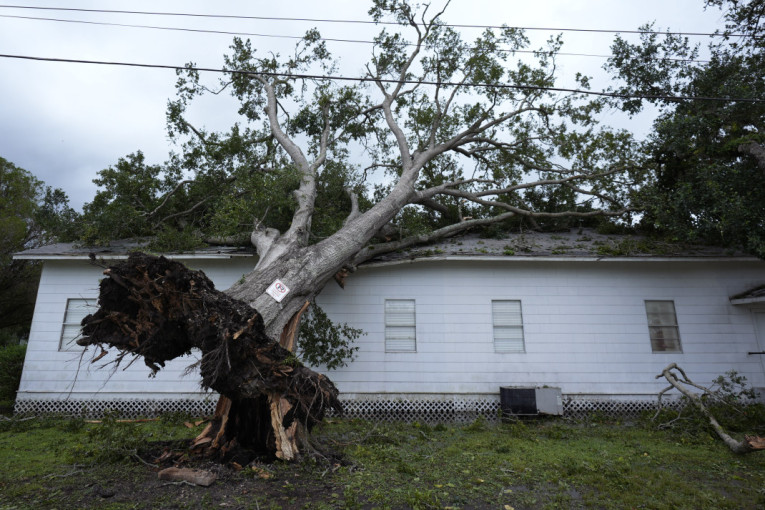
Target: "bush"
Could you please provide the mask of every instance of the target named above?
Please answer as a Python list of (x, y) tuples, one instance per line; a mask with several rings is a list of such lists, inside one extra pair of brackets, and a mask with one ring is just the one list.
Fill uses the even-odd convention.
[(0, 348), (0, 414), (11, 414), (19, 385), (26, 351), (26, 345), (7, 345)]

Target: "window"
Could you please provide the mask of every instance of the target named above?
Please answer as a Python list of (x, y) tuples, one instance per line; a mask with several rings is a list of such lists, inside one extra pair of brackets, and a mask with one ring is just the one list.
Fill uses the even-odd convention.
[(59, 348), (59, 351), (75, 351), (83, 349), (76, 344), (76, 339), (80, 337), (81, 322), (83, 318), (97, 310), (97, 301), (94, 297), (93, 299), (68, 299), (62, 330)]
[(521, 301), (517, 300), (492, 300), (493, 331), (495, 352), (500, 353), (521, 353), (525, 352), (522, 315), (521, 306)]
[(652, 350), (654, 352), (682, 352), (680, 341), (679, 332), (675, 309), (673, 301), (646, 300), (645, 304)]
[(393, 299), (385, 300), (385, 348), (386, 352), (416, 352), (416, 327), (415, 300)]

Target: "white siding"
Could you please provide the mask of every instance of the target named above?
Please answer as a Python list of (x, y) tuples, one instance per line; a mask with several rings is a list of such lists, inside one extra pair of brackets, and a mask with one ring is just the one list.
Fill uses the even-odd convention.
[[(765, 387), (762, 356), (746, 354), (760, 349), (755, 332), (755, 314), (747, 308), (732, 306), (727, 298), (765, 282), (765, 264), (760, 262), (556, 261), (521, 261), (508, 257), (506, 261), (427, 261), (359, 270), (348, 277), (344, 291), (330, 281), (318, 300), (330, 317), (367, 332), (356, 342), (360, 348), (356, 362), (327, 374), (347, 394), (451, 394), (496, 395), (500, 385), (545, 385), (561, 387), (564, 394), (626, 397), (655, 395), (664, 385), (654, 377), (669, 363), (678, 362), (696, 382), (705, 383), (733, 368), (745, 376), (753, 386)], [(124, 371), (97, 370), (113, 353), (91, 366), (92, 353), (58, 352), (67, 298), (95, 298), (101, 270), (82, 261), (48, 261), (43, 270), (19, 398), (34, 399), (186, 398), (200, 394), (198, 375), (181, 376), (193, 359), (174, 360), (152, 380), (141, 359)], [(416, 304), (416, 352), (385, 352), (385, 300), (414, 300)], [(682, 353), (652, 353), (645, 300), (673, 300), (682, 343)], [(492, 304), (494, 300), (521, 301), (525, 352), (496, 353), (493, 339)], [(193, 261), (190, 265), (203, 270), (224, 290), (252, 267), (251, 258), (216, 261)]]
[[(765, 263), (753, 262), (570, 261), (514, 261), (509, 257), (507, 262), (433, 261), (361, 269), (347, 278), (345, 291), (330, 283), (317, 300), (331, 318), (364, 330), (367, 334), (359, 339), (358, 361), (328, 374), (344, 393), (497, 394), (499, 385), (545, 385), (562, 387), (563, 394), (629, 396), (656, 394), (664, 385), (654, 377), (668, 364), (676, 361), (695, 380), (705, 383), (733, 368), (745, 375), (752, 386), (765, 386), (765, 376), (760, 358), (746, 353), (758, 350), (752, 311), (729, 304), (728, 297), (765, 282)], [(415, 299), (417, 308), (417, 353), (385, 353), (384, 299)], [(513, 300), (522, 302), (525, 353), (496, 353), (493, 341), (492, 306), (493, 300)], [(682, 353), (652, 353), (645, 300), (673, 300), (682, 342)]]
[[(68, 299), (98, 298), (98, 281), (103, 277), (101, 269), (91, 265), (86, 261), (45, 261), (43, 268), (22, 377), (18, 394), (18, 399), (55, 399), (166, 398), (181, 399), (201, 395), (198, 375), (183, 376), (185, 369), (197, 360), (193, 357), (170, 361), (153, 379), (149, 379), (150, 369), (139, 359), (126, 370), (124, 364), (116, 370), (108, 368), (98, 369), (116, 357), (114, 351), (93, 364), (89, 363), (99, 351), (91, 348), (86, 352), (76, 347), (68, 351), (58, 351)], [(236, 258), (222, 261), (200, 260), (187, 261), (187, 265), (195, 269), (202, 269), (215, 283), (219, 289), (226, 289), (254, 266), (253, 258)]]

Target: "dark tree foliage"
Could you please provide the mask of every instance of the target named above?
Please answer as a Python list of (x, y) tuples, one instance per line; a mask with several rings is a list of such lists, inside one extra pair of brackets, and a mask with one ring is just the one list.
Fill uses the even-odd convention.
[(301, 359), (313, 366), (323, 366), (330, 370), (344, 366), (353, 361), (356, 352), (359, 348), (352, 345), (354, 341), (364, 334), (363, 330), (351, 327), (345, 323), (339, 324), (333, 323), (317, 303), (313, 303), (302, 320), (299, 332), (299, 349), (298, 353)]
[[(662, 109), (644, 149), (655, 172), (655, 180), (641, 191), (645, 213), (643, 224), (679, 240), (708, 242), (744, 250), (765, 259), (765, 103), (744, 102), (678, 101), (658, 98), (649, 100), (633, 99), (620, 101), (620, 106), (632, 114), (640, 111), (646, 101), (651, 101)], [(660, 36), (650, 32), (652, 25), (645, 26), (641, 44), (633, 45), (618, 37), (613, 47), (614, 55), (606, 66), (623, 84), (616, 91), (631, 94), (744, 98), (765, 100), (765, 40), (763, 36), (764, 0), (708, 0), (706, 6), (723, 8), (727, 28), (708, 45), (709, 62), (691, 62), (699, 57), (701, 48), (690, 44), (687, 38), (675, 35)]]
[(74, 238), (77, 215), (69, 206), (67, 198), (63, 191), (46, 186), (27, 171), (0, 157), (0, 344), (18, 342), (18, 338), (27, 335), (32, 317), (40, 272), (40, 265), (33, 261), (12, 259), (14, 253), (33, 248), (58, 240), (68, 240)]

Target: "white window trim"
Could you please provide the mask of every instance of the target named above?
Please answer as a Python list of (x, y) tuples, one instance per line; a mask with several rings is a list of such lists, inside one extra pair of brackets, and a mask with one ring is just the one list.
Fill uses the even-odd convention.
[[(651, 343), (651, 349), (653, 353), (662, 354), (668, 353), (673, 354), (681, 353), (683, 352), (678, 320), (677, 317), (677, 313), (674, 300), (668, 299), (653, 299), (651, 300), (644, 300), (644, 304), (650, 343)], [(674, 320), (674, 324), (651, 325), (651, 319), (648, 308), (649, 303), (670, 303), (672, 308), (672, 313)], [(674, 328), (677, 339), (677, 348), (675, 349), (657, 350), (654, 344), (665, 340), (657, 338), (654, 338), (654, 331), (660, 328)]]
[[(58, 351), (63, 352), (74, 352), (82, 350), (84, 348), (76, 344), (76, 340), (81, 336), (80, 327), (81, 320), (88, 314), (93, 313), (97, 310), (97, 298), (69, 298), (66, 303), (59, 341)], [(82, 304), (86, 308), (91, 310), (84, 314), (76, 311)], [(76, 326), (76, 332), (73, 336), (72, 332)]]
[[(526, 352), (525, 347), (525, 337), (523, 317), (522, 302), (518, 299), (496, 299), (491, 301), (492, 325), (492, 332), (494, 348), (495, 353), (502, 354), (522, 354)], [(508, 309), (517, 307), (517, 316), (503, 324), (501, 319), (497, 313), (502, 304), (511, 304)], [(498, 337), (498, 333), (503, 332), (507, 333), (512, 330), (517, 333), (516, 339), (504, 338)], [(511, 310), (512, 314), (516, 310)], [(507, 339), (507, 343), (502, 341)]]
[[(416, 299), (384, 299), (384, 325), (385, 329), (384, 336), (386, 353), (417, 353), (416, 328)], [(397, 303), (402, 305), (411, 303), (411, 321), (406, 321), (407, 318), (402, 316), (394, 317), (389, 312), (389, 304)], [(391, 338), (393, 332), (403, 336), (396, 338)], [(402, 345), (406, 342), (410, 343), (411, 347)], [(407, 329), (411, 334), (406, 336)], [(397, 346), (392, 345), (397, 342)], [(403, 319), (405, 322), (399, 322)]]

